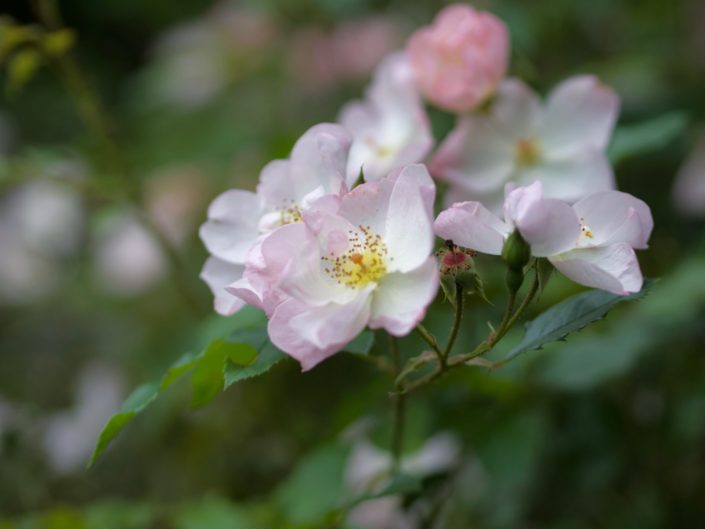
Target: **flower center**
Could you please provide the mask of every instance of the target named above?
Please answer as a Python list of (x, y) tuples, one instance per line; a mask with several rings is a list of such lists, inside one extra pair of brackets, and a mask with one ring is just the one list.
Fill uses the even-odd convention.
[(538, 146), (535, 140), (531, 139), (519, 139), (515, 146), (515, 160), (517, 165), (523, 167), (529, 167), (534, 165), (539, 161), (540, 153)]
[(348, 250), (337, 256), (331, 255), (321, 257), (325, 271), (333, 280), (347, 288), (359, 289), (379, 280), (386, 274), (387, 249), (380, 235), (374, 234), (369, 226), (359, 226), (359, 232), (348, 232)]
[(301, 209), (296, 205), (292, 205), (288, 207), (280, 210), (280, 222), (282, 226), (288, 224), (299, 222), (303, 221)]
[(582, 246), (583, 245), (590, 245), (590, 240), (594, 238), (593, 231), (584, 222), (584, 220), (581, 216), (580, 220), (580, 234), (578, 242), (578, 245)]

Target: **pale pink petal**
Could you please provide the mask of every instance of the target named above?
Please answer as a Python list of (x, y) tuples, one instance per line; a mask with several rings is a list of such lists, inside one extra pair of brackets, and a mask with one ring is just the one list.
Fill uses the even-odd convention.
[(515, 225), (526, 242), (530, 245), (532, 255), (539, 257), (551, 256), (574, 248), (580, 235), (580, 224), (575, 212), (567, 203), (554, 199), (544, 199), (541, 182), (536, 182), (528, 187), (518, 187), (509, 193), (505, 202), (505, 219)]
[(623, 295), (640, 291), (643, 283), (643, 277), (634, 251), (628, 243), (618, 243), (606, 247), (586, 248), (573, 250), (562, 254), (550, 257), (549, 259), (557, 269), (567, 277), (579, 284), (612, 292), (616, 294)]
[(464, 191), (468, 198), (477, 198), (482, 195), (496, 191), (501, 193), (505, 182), (509, 179), (514, 169), (514, 142), (498, 129), (489, 117), (468, 115), (459, 118), (458, 123), (437, 150), (429, 166), (433, 175), (448, 182), (454, 187)]
[(348, 154), (352, 140), (345, 128), (337, 124), (328, 124), (324, 123), (311, 127), (294, 146), (291, 155), (291, 174), (299, 203), (305, 197), (318, 188), (322, 189), (325, 194), (339, 194), (345, 183), (345, 176)]
[(517, 181), (520, 185), (528, 185), (538, 180), (542, 182), (544, 189), (544, 195), (548, 198), (554, 198), (573, 203), (588, 195), (596, 192), (614, 189), (616, 185), (612, 168), (604, 152), (590, 148), (575, 153), (568, 157), (558, 158), (545, 158), (537, 165), (523, 170), (518, 174)]
[[(328, 245), (328, 241), (335, 241), (342, 246), (347, 244), (347, 225), (343, 219), (332, 217), (325, 222), (326, 232), (315, 233), (304, 223), (293, 223), (280, 227), (263, 240), (261, 246), (261, 255), (266, 268), (270, 270), (266, 276), (270, 278), (277, 278), (277, 287), (284, 295), (294, 297), (312, 306), (321, 306), (333, 301), (339, 303), (347, 303), (354, 295), (354, 291), (342, 287), (325, 274), (322, 259), (324, 252), (341, 250)], [(322, 244), (320, 239), (325, 239)]]
[(277, 160), (264, 167), (258, 192), (271, 208), (285, 208), (292, 204), (303, 205), (305, 200), (312, 195), (316, 197), (326, 194), (340, 194), (345, 188), (345, 171), (351, 140), (349, 133), (341, 126), (336, 124), (318, 124), (307, 130), (293, 147), (289, 160)]
[(452, 240), (455, 244), (487, 254), (497, 255), (501, 254), (505, 239), (511, 231), (511, 227), (488, 210), (480, 202), (464, 202), (454, 204), (452, 207), (441, 212), (434, 223), (435, 234), (446, 240)]
[(287, 299), (276, 308), (268, 323), (268, 333), (271, 340), (277, 347), (299, 361), (304, 371), (309, 370), (323, 360), (341, 350), (365, 328), (369, 319), (371, 299), (370, 295), (371, 287), (357, 292), (356, 297), (349, 303), (341, 305), (332, 303), (315, 307), (309, 306), (295, 299)]
[(409, 163), (421, 161), (429, 151), (433, 143), (429, 121), (414, 83), (411, 71), (404, 53), (396, 53), (387, 57), (378, 68), (365, 101), (350, 103), (343, 108), (339, 120), (344, 127), (352, 133), (353, 140), (347, 167), (347, 180), (349, 188), (356, 181), (362, 168), (366, 181), (375, 181), (384, 177), (393, 169)]
[(244, 265), (238, 264), (232, 264), (213, 257), (209, 257), (206, 262), (201, 272), (200, 277), (210, 288), (214, 296), (214, 309), (220, 314), (225, 316), (232, 315), (245, 305), (245, 301), (226, 291), (227, 286), (241, 278), (244, 270)]
[(208, 209), (208, 221), (201, 226), (199, 234), (204, 244), (210, 253), (222, 260), (234, 263), (244, 263), (248, 252), (255, 242), (258, 236), (258, 223), (261, 213), (259, 198), (252, 192), (240, 190), (229, 190), (215, 198)]
[(498, 130), (507, 137), (514, 140), (525, 139), (530, 139), (534, 137), (541, 121), (541, 105), (538, 97), (524, 82), (518, 79), (512, 78), (504, 81), (500, 86), (495, 96), (490, 112)]
[(383, 328), (392, 335), (401, 336), (408, 334), (424, 317), (428, 306), (434, 299), (439, 285), (439, 275), (437, 263), (435, 257), (429, 257), (425, 263), (418, 268), (405, 273), (397, 272), (387, 274), (380, 282), (374, 293), (371, 310), (370, 328)]
[(641, 200), (629, 194), (617, 191), (605, 191), (591, 195), (576, 203), (573, 207), (581, 221), (591, 231), (591, 237), (584, 240), (586, 246), (601, 246), (621, 242), (626, 242), (636, 249), (644, 249), (648, 247), (648, 240), (653, 228), (653, 220), (649, 206)]
[(540, 135), (542, 148), (553, 155), (563, 155), (588, 148), (604, 150), (608, 143), (619, 112), (619, 99), (614, 90), (600, 82), (596, 77), (586, 75), (573, 77), (561, 83), (549, 94)]
[(289, 265), (288, 261), (281, 259), (271, 259), (267, 261), (262, 253), (262, 243), (271, 233), (260, 238), (248, 254), (247, 264), (241, 278), (225, 287), (227, 291), (243, 300), (248, 304), (261, 309), (270, 317), (274, 309), (286, 296), (279, 287)]
[(422, 265), (433, 250), (434, 239), (433, 228), (433, 205), (435, 197), (435, 186), (424, 165), (417, 164), (407, 166), (396, 175), (390, 177), (393, 187), (389, 200), (384, 231), (381, 235), (386, 245), (390, 261), (388, 267), (388, 271), (408, 272)]

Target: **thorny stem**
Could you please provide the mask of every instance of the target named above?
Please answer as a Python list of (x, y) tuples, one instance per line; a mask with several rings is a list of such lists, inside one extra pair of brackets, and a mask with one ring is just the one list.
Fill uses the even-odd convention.
[[(193, 310), (200, 306), (201, 301), (188, 286), (191, 282), (192, 275), (185, 265), (179, 253), (171, 242), (144, 211), (144, 201), (139, 180), (122, 155), (114, 134), (114, 124), (88, 80), (79, 63), (70, 51), (56, 58), (56, 64), (59, 74), (75, 104), (81, 119), (98, 140), (105, 155), (115, 173), (121, 176), (121, 183), (129, 201), (135, 205), (140, 213), (140, 220), (145, 228), (153, 237), (170, 263), (172, 275), (179, 291), (188, 307)], [(35, 10), (40, 21), (51, 30), (60, 30), (63, 26), (56, 0), (35, 0)]]
[(440, 358), (440, 364), (443, 369), (446, 366), (448, 357), (457, 338), (463, 315), (463, 306), (464, 304), (463, 289), (462, 285), (456, 285), (455, 310), (454, 317), (448, 341), (444, 350)]
[[(393, 472), (396, 473), (399, 469), (403, 448), (403, 442), (405, 422), (406, 395), (400, 390), (400, 386), (395, 383), (395, 391), (392, 397), (394, 400), (394, 409), (392, 437), (392, 442)], [(398, 339), (389, 334), (390, 350), (394, 364), (396, 376), (398, 376), (402, 368)]]
[[(451, 369), (464, 365), (491, 350), (506, 334), (509, 330), (524, 313), (535, 297), (539, 289), (539, 282), (538, 273), (536, 273), (534, 280), (525, 298), (515, 312), (516, 294), (511, 292), (502, 321), (497, 330), (481, 343), (473, 350), (467, 353), (447, 358), (445, 363), (439, 362), (433, 371), (405, 386), (402, 380), (397, 380), (398, 390), (403, 394), (408, 394), (439, 379)], [(503, 367), (505, 363), (501, 361), (491, 365), (494, 368)]]
[(432, 333), (426, 329), (423, 325), (419, 324), (416, 328), (417, 332), (421, 337), (432, 349), (439, 357), (443, 354), (439, 346), (435, 337)]

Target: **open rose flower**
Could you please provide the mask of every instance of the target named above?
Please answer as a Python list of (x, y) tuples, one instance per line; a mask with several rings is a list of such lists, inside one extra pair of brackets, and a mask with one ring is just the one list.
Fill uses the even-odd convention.
[(436, 234), (457, 244), (488, 254), (500, 255), (505, 241), (516, 228), (530, 247), (532, 255), (547, 258), (563, 274), (577, 283), (622, 295), (641, 290), (643, 279), (634, 249), (645, 249), (653, 227), (653, 221), (649, 207), (642, 201), (628, 194), (616, 191), (605, 191), (592, 194), (572, 206), (560, 200), (544, 198), (542, 183), (536, 182), (529, 186), (515, 188), (506, 195), (503, 221), (478, 202), (457, 203), (439, 215), (434, 224)]
[(216, 311), (224, 315), (232, 314), (241, 308), (245, 302), (224, 289), (241, 278), (249, 255), (257, 253), (257, 246), (265, 236), (280, 226), (301, 221), (303, 211), (319, 198), (329, 195), (337, 196), (347, 191), (348, 185), (345, 180), (345, 171), (351, 139), (348, 134), (339, 124), (320, 124), (311, 128), (296, 142), (289, 159), (271, 161), (261, 172), (259, 185), (256, 193), (236, 189), (227, 191), (215, 198), (208, 209), (208, 221), (201, 226), (200, 236), (211, 255), (206, 262), (200, 277), (208, 284), (214, 294)]
[(304, 222), (286, 225), (273, 232), (261, 242), (258, 268), (279, 271), (270, 275), (279, 292), (279, 302), (272, 312), (268, 327), (269, 337), (275, 345), (299, 361), (306, 371), (324, 359), (341, 350), (367, 326), (374, 329), (383, 328), (397, 337), (409, 333), (423, 317), (438, 288), (438, 273), (436, 261), (432, 254), (434, 237), (432, 228), (435, 187), (424, 165), (410, 165), (379, 181), (362, 184), (337, 200), (320, 199), (316, 205), (303, 213)]
[(474, 109), (490, 97), (506, 74), (509, 55), (509, 36), (506, 26), (492, 14), (477, 11), (467, 5), (453, 4), (439, 12), (432, 25), (417, 30), (408, 41), (407, 49), (417, 83), (425, 97), (438, 106), (449, 111), (464, 112)]
[(448, 203), (466, 200), (478, 200), (494, 211), (501, 209), (504, 186), (509, 180), (524, 186), (538, 180), (544, 184), (546, 196), (574, 202), (590, 193), (614, 188), (614, 176), (605, 152), (619, 110), (619, 101), (615, 92), (591, 76), (577, 76), (564, 81), (550, 93), (544, 105), (522, 81), (514, 79), (507, 80), (502, 84), (488, 113), (477, 113), (460, 117), (456, 127), (439, 148), (431, 164), (431, 173), (449, 182), (451, 188), (447, 196)]
[(355, 180), (362, 170), (366, 181), (380, 180), (392, 170), (407, 164), (421, 161), (428, 153), (433, 144), (429, 121), (414, 82), (407, 58), (404, 53), (396, 53), (387, 57), (378, 68), (365, 100), (352, 102), (346, 105), (342, 110), (339, 121), (354, 137), (348, 161), (347, 174), (348, 180)]

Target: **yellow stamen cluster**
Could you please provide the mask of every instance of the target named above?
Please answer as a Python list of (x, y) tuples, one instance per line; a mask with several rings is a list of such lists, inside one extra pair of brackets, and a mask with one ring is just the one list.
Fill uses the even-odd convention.
[(515, 160), (517, 165), (521, 167), (527, 167), (535, 165), (539, 161), (540, 155), (539, 149), (535, 141), (531, 139), (521, 139), (517, 141), (515, 148)]
[(580, 220), (581, 228), (580, 226), (581, 235), (586, 237), (590, 239), (594, 239), (594, 235), (592, 231), (584, 222), (584, 218), (581, 217)]
[(321, 257), (326, 273), (339, 284), (352, 289), (359, 289), (382, 278), (386, 274), (387, 248), (379, 234), (374, 234), (369, 226), (359, 226), (359, 232), (348, 231), (348, 249), (343, 253), (337, 256), (332, 253), (328, 256)]
[(284, 225), (297, 222), (303, 221), (301, 209), (296, 205), (292, 205), (288, 207), (280, 210), (281, 220), (281, 225)]

